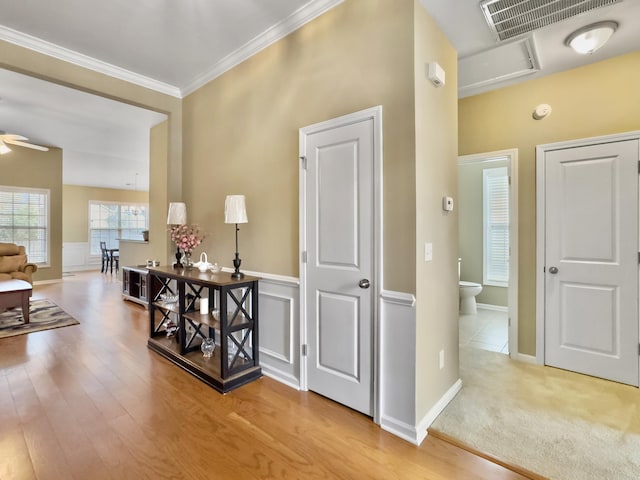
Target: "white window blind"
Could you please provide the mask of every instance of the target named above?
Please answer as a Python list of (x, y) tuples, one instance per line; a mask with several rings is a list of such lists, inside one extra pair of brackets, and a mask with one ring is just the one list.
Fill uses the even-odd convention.
[(483, 170), (483, 259), (484, 266), (483, 271), (483, 283), (489, 285), (507, 287), (509, 278), (509, 191), (507, 167), (498, 167)]
[(25, 247), (29, 262), (39, 264), (47, 264), (49, 260), (49, 243), (48, 239), (49, 211), (49, 202), (50, 190), (0, 186), (0, 242), (17, 244)]
[(90, 249), (91, 255), (100, 255), (100, 241), (106, 242), (107, 248), (119, 248), (118, 239), (142, 240), (142, 231), (147, 229), (148, 223), (148, 206), (143, 204), (125, 204), (119, 203), (90, 201), (89, 206), (89, 227)]

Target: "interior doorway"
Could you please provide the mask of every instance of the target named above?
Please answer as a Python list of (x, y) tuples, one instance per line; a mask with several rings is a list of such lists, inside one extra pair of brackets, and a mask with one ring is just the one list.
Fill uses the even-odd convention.
[(517, 332), (518, 250), (517, 209), (518, 191), (517, 173), (518, 169), (518, 149), (507, 150), (468, 155), (459, 157), (459, 188), (458, 192), (460, 253), (459, 272), (461, 302), (460, 307), (460, 345), (485, 349), (507, 354), (512, 357), (518, 356)]

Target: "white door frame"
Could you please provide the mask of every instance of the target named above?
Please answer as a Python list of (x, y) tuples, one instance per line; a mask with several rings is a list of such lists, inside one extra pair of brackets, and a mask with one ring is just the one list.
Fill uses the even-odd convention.
[(383, 229), (382, 188), (383, 143), (382, 138), (382, 106), (377, 106), (304, 127), (299, 130), (299, 252), (300, 292), (300, 343), (301, 347), (300, 356), (300, 390), (308, 390), (306, 345), (308, 320), (306, 315), (307, 303), (307, 272), (305, 260), (307, 248), (306, 187), (306, 175), (304, 155), (307, 135), (371, 119), (373, 123), (374, 137), (373, 153), (374, 157), (373, 174), (374, 217), (373, 222), (373, 283), (375, 287), (372, 297), (372, 348), (373, 416), (374, 422), (380, 424), (380, 407), (379, 356), (380, 352), (379, 319), (379, 305), (383, 283), (383, 255), (382, 233)]
[[(536, 363), (544, 366), (545, 358), (545, 278), (544, 272), (546, 252), (545, 248), (546, 202), (546, 188), (545, 181), (546, 173), (544, 160), (546, 152), (555, 150), (564, 149), (630, 140), (640, 140), (640, 131), (633, 131), (624, 133), (586, 138), (540, 145), (536, 146), (536, 280)], [(637, 249), (640, 253), (640, 244)]]
[(518, 264), (519, 260), (518, 249), (518, 149), (508, 149), (497, 151), (460, 156), (457, 163), (461, 165), (493, 160), (502, 157), (506, 157), (510, 179), (509, 206), (509, 247), (510, 251), (508, 297), (508, 307), (509, 327), (508, 331), (509, 351), (509, 357), (519, 360), (520, 356), (518, 345)]

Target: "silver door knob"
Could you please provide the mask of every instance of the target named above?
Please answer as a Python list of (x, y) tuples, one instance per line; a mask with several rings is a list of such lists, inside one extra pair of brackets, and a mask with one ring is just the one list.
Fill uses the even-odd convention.
[(558, 272), (558, 268), (554, 266), (553, 266), (549, 268), (549, 273), (553, 274), (557, 274)]
[(361, 281), (360, 279), (359, 286), (361, 288), (366, 289), (370, 287), (370, 281), (367, 279), (362, 279)]

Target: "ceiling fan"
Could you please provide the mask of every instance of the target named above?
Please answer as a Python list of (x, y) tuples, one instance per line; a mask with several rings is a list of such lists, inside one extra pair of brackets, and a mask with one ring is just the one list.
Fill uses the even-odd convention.
[(38, 145), (33, 144), (26, 142), (28, 138), (15, 134), (10, 134), (0, 130), (0, 154), (5, 154), (11, 152), (11, 150), (7, 144), (17, 145), (37, 150), (44, 151), (50, 150), (46, 147)]

